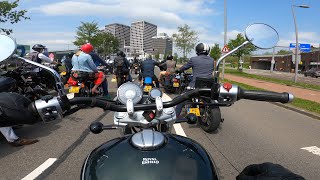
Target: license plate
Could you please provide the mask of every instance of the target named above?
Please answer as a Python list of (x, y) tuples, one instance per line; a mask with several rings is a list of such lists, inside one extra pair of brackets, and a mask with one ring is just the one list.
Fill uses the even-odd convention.
[(65, 76), (66, 75), (66, 71), (64, 71), (60, 73), (61, 76)]
[(174, 84), (173, 82), (173, 87), (179, 87), (179, 83), (175, 82)]
[(189, 108), (188, 111), (188, 113), (192, 113), (196, 115), (196, 116), (200, 116), (200, 112), (199, 108)]
[(80, 87), (76, 86), (72, 86), (69, 90), (69, 93), (79, 93)]
[(150, 92), (150, 91), (152, 88), (152, 86), (148, 85), (147, 84), (144, 88), (144, 92)]

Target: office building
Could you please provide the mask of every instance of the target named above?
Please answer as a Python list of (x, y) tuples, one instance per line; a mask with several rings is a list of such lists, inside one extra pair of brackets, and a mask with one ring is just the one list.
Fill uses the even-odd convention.
[(152, 37), (153, 43), (152, 42), (152, 47), (154, 51), (153, 54), (164, 54), (162, 55), (168, 54), (172, 54), (173, 46), (172, 39), (168, 37), (169, 36), (165, 33), (159, 33), (159, 35), (154, 37)]
[(153, 54), (153, 50), (152, 46), (153, 42), (152, 36), (153, 37), (157, 35), (157, 26), (153, 24), (149, 23), (145, 21), (137, 21), (139, 22), (134, 22), (131, 24), (130, 35), (130, 44), (131, 54), (135, 56), (139, 55), (152, 54)]
[(114, 36), (119, 40), (119, 48), (120, 50), (124, 50), (124, 46), (130, 46), (130, 26), (125, 25), (117, 23), (113, 23), (105, 26), (105, 32), (109, 32), (110, 33)]

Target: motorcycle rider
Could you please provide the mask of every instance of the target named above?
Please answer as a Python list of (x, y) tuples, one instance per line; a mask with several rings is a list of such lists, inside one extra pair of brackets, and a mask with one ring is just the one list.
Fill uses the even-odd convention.
[(160, 88), (158, 78), (155, 76), (154, 71), (155, 66), (161, 67), (160, 63), (153, 60), (151, 56), (149, 56), (146, 60), (142, 62), (141, 69), (141, 73), (139, 75), (139, 80), (142, 84), (142, 78), (148, 77), (152, 77), (153, 81), (155, 81), (156, 85), (156, 87)]
[(117, 53), (117, 57), (115, 57), (113, 66), (115, 77), (116, 75), (117, 82), (117, 86), (119, 87), (125, 82), (121, 82), (121, 77), (125, 75), (127, 77), (127, 81), (131, 81), (132, 79), (132, 77), (130, 75), (130, 64), (126, 58), (124, 57), (126, 56), (124, 52), (122, 51), (118, 51)]
[[(105, 66), (109, 66), (106, 62), (102, 60), (98, 54), (93, 50), (94, 51), (92, 51), (89, 53), (92, 58), (95, 65), (98, 66), (102, 65)], [(104, 93), (104, 96), (109, 99), (110, 99), (110, 97), (108, 91), (108, 83), (106, 78), (105, 78), (101, 85)]]
[(98, 86), (104, 81), (105, 77), (104, 73), (98, 71), (96, 66), (93, 61), (91, 56), (88, 54), (95, 48), (89, 43), (87, 43), (81, 46), (81, 51), (79, 51), (75, 54), (73, 55), (72, 60), (72, 64), (73, 66), (72, 71), (73, 75), (76, 71), (77, 72), (85, 76), (92, 77), (96, 78), (95, 79), (94, 83), (95, 85), (92, 89), (92, 93), (99, 93), (97, 90)]
[[(190, 68), (192, 68), (193, 79), (192, 80), (189, 85), (191, 87), (195, 87), (195, 82), (197, 77), (206, 78), (212, 78), (212, 73), (214, 70), (214, 59), (209, 56), (208, 56), (210, 52), (210, 46), (204, 43), (199, 43), (195, 48), (197, 56), (190, 58), (190, 60), (178, 70), (177, 71), (177, 72), (181, 72), (186, 70)], [(183, 102), (183, 103), (177, 105), (176, 108), (176, 116), (179, 118), (183, 107), (186, 103), (187, 102)]]
[(161, 81), (162, 74), (163, 75), (169, 75), (175, 73), (176, 63), (177, 62), (173, 60), (173, 56), (172, 55), (168, 55), (166, 58), (165, 65), (166, 69), (165, 71), (161, 71), (159, 75), (159, 81)]

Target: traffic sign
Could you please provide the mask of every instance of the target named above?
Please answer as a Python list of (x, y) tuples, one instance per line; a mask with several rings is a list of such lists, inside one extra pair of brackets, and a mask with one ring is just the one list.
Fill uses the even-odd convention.
[(226, 45), (222, 48), (221, 52), (226, 53), (228, 53), (230, 51), (227, 45)]
[[(311, 44), (300, 44), (299, 42), (299, 49), (303, 52), (310, 52), (311, 50)], [(296, 48), (296, 43), (290, 43), (290, 49)]]

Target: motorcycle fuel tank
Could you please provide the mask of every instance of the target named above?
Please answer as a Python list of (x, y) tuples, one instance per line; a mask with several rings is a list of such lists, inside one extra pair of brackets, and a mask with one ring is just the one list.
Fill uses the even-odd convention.
[(86, 160), (82, 168), (81, 179), (94, 180), (110, 179), (111, 180), (189, 180), (214, 180), (218, 179), (216, 170), (208, 154), (203, 147), (191, 139), (176, 135), (169, 134), (165, 134), (163, 140), (160, 140), (158, 145), (150, 149), (146, 148), (142, 148), (133, 143), (134, 135), (117, 138), (110, 141), (93, 150)]

